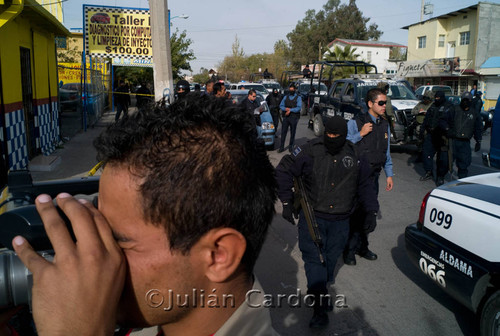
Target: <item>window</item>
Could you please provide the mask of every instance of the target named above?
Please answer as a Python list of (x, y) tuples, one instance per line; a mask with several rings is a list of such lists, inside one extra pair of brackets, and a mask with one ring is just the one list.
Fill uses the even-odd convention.
[(470, 31), (466, 32), (461, 32), (460, 35), (460, 45), (469, 45), (470, 43)]
[(345, 82), (338, 82), (336, 86), (332, 92), (334, 98), (340, 98), (341, 92), (344, 86)]
[(426, 48), (426, 36), (420, 36), (422, 37), (418, 37), (418, 49)]
[(367, 51), (367, 61), (370, 62), (371, 62), (372, 58), (371, 59), (372, 53), (371, 51)]
[(445, 43), (445, 35), (441, 35), (441, 33), (438, 38), (438, 47), (444, 47)]

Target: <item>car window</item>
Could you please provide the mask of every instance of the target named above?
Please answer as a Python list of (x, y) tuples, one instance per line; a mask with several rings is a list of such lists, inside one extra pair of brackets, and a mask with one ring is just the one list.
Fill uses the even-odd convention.
[(401, 84), (395, 85), (390, 85), (389, 93), (388, 96), (392, 99), (416, 100), (417, 99), (413, 93), (409, 90), (407, 86), (402, 83)]
[(349, 83), (346, 90), (346, 95), (352, 97), (350, 98), (354, 98), (354, 85), (351, 83)]
[(424, 87), (419, 87), (415, 92), (416, 95), (422, 95), (424, 90)]
[(341, 93), (343, 86), (344, 88), (345, 82), (338, 82), (334, 88), (334, 90), (332, 92), (334, 98), (340, 98)]
[(432, 92), (442, 91), (444, 92), (446, 96), (453, 95), (452, 91), (450, 87), (445, 87), (435, 86), (432, 88)]

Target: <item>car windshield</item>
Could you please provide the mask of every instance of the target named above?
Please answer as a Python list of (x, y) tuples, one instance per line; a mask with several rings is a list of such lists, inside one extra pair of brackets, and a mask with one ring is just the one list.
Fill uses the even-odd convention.
[(281, 86), (277, 83), (263, 83), (263, 86), (266, 88), (271, 89), (275, 89), (273, 88), (279, 89), (280, 87)]
[[(243, 92), (241, 93), (234, 93), (233, 91), (229, 91), (231, 92), (231, 99), (234, 105), (235, 104), (240, 104), (248, 95), (248, 94)], [(265, 100), (261, 95), (257, 94), (256, 100), (259, 104), (264, 105), (265, 109), (263, 112), (268, 111), (268, 107), (266, 102), (265, 101)]]
[(267, 93), (267, 91), (263, 85), (259, 84), (243, 84), (239, 85), (239, 87), (240, 89), (244, 87), (244, 90), (248, 90), (253, 89), (260, 92), (264, 92)]
[[(309, 84), (301, 84), (299, 90), (299, 91), (304, 92), (309, 92), (310, 90), (311, 85)], [(324, 83), (320, 83), (319, 87), (320, 89), (320, 91), (324, 91), (326, 92), (328, 90), (326, 85)], [(313, 85), (316, 90), (318, 89), (318, 85), (317, 83), (313, 83)]]
[[(402, 83), (398, 83), (396, 84), (391, 84), (389, 90), (388, 95), (391, 99), (412, 100), (417, 100), (416, 96)], [(371, 85), (359, 85), (357, 89), (358, 91), (358, 97), (364, 98), (369, 90), (377, 87), (376, 84)]]
[(432, 87), (432, 92), (434, 93), (438, 91), (443, 91), (445, 94), (445, 96), (449, 96), (453, 95), (451, 88), (446, 86), (441, 87), (439, 86), (436, 86)]

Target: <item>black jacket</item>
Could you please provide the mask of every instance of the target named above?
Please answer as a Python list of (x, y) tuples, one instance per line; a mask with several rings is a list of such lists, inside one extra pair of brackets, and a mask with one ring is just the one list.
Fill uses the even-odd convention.
[[(305, 146), (297, 147), (291, 155), (285, 155), (280, 162), (276, 169), (276, 176), (278, 183), (278, 194), (281, 201), (293, 201), (293, 178), (303, 176), (308, 197), (315, 211), (316, 216), (331, 220), (340, 220), (349, 217), (359, 201), (365, 211), (378, 211), (379, 207), (370, 168), (366, 160), (358, 160), (354, 150), (354, 146), (351, 142), (347, 141), (342, 150), (334, 156), (327, 152), (322, 139), (318, 138), (308, 142)], [(357, 170), (353, 172), (353, 168)]]

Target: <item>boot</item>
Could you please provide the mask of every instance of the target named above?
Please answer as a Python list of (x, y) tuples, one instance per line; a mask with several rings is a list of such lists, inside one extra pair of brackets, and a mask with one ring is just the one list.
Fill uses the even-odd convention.
[(431, 171), (427, 171), (424, 176), (423, 175), (420, 179), (420, 181), (426, 181), (433, 178), (432, 173)]
[(321, 296), (318, 292), (314, 292), (315, 299), (313, 308), (314, 310), (313, 315), (309, 323), (309, 327), (312, 329), (320, 329), (326, 327), (329, 323), (329, 318), (327, 314), (327, 305), (324, 305), (324, 301)]

